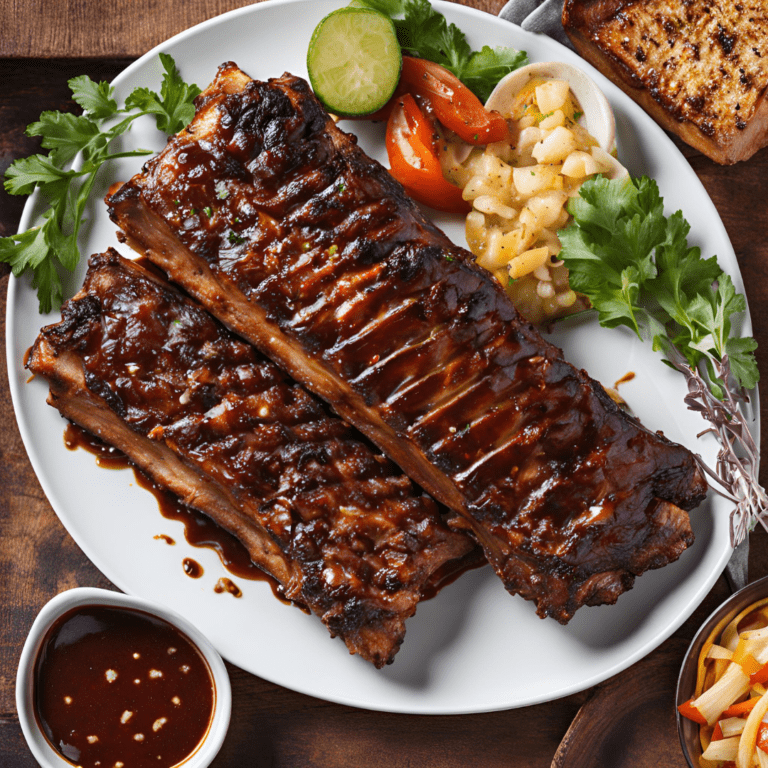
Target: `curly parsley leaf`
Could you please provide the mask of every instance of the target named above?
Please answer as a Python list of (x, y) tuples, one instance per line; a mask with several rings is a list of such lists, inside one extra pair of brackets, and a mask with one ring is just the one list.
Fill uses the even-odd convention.
[(607, 327), (628, 326), (641, 338), (650, 338), (656, 350), (683, 357), (693, 369), (703, 364), (711, 392), (721, 399), (728, 384), (715, 374), (726, 355), (730, 364), (730, 371), (738, 386), (749, 389), (756, 385), (759, 376), (754, 354), (756, 343), (753, 339), (732, 338), (732, 318), (746, 311), (746, 299), (735, 291), (731, 278), (720, 269), (715, 256), (704, 260), (699, 249), (688, 245), (687, 238), (690, 228), (680, 212), (665, 217), (657, 184), (649, 178), (614, 180), (597, 177), (582, 184), (579, 196), (570, 201), (568, 208), (574, 219), (570, 226), (559, 233), (562, 245), (560, 256), (568, 267), (571, 287), (588, 297), (598, 313), (600, 323)]
[[(0, 261), (10, 264), (14, 275), (31, 274), (33, 287), (37, 290), (41, 312), (47, 312), (62, 301), (62, 283), (58, 268), (74, 271), (80, 257), (76, 240), (84, 220), (85, 209), (97, 174), (104, 164), (114, 159), (150, 154), (145, 150), (110, 153), (109, 148), (113, 140), (129, 129), (134, 120), (144, 115), (154, 114), (159, 130), (172, 134), (184, 127), (194, 115), (192, 101), (201, 91), (195, 86), (184, 83), (171, 56), (160, 54), (165, 73), (159, 95), (145, 88), (137, 89), (128, 97), (124, 108), (119, 108), (112, 87), (106, 82), (96, 83), (85, 75), (69, 80), (73, 100), (85, 110), (82, 115), (50, 111), (43, 112), (38, 120), (27, 127), (27, 136), (41, 136), (41, 146), (49, 152), (18, 159), (5, 172), (4, 187), (9, 194), (28, 195), (38, 188), (48, 205), (41, 225), (21, 233), (0, 239)], [(82, 161), (78, 170), (70, 169), (69, 165), (79, 155)]]
[(472, 51), (464, 33), (454, 24), (449, 24), (443, 15), (433, 8), (428, 0), (355, 0), (356, 4), (374, 9), (393, 19), (401, 47), (403, 51), (439, 64), (452, 72), (474, 92), (482, 101), (486, 100), (499, 80), (508, 73), (528, 62), (526, 54), (511, 48), (492, 48), (486, 45), (479, 51)]

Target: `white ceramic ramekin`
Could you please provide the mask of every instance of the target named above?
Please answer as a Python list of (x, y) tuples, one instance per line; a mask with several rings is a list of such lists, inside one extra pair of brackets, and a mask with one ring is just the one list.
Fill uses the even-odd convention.
[(183, 617), (157, 603), (111, 591), (93, 588), (77, 588), (59, 594), (46, 604), (39, 613), (29, 633), (20, 658), (16, 684), (16, 704), (21, 727), (32, 753), (43, 768), (71, 768), (72, 764), (59, 754), (50, 744), (40, 729), (35, 713), (33, 691), (35, 661), (47, 631), (60, 616), (72, 609), (87, 605), (110, 606), (137, 609), (165, 620), (183, 632), (198, 648), (208, 663), (215, 685), (215, 707), (209, 730), (197, 750), (182, 763), (183, 768), (207, 768), (218, 752), (228, 731), (231, 712), (231, 689), (229, 677), (222, 659), (207, 638)]

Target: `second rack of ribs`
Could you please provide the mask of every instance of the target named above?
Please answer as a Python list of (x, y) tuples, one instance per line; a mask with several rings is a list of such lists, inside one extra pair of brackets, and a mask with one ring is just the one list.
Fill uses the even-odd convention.
[(226, 64), (198, 101), (195, 119), (145, 169), (108, 199), (111, 214), (131, 246), (151, 259), (232, 329), (244, 336), (361, 430), (428, 492), (458, 513), (453, 523), (472, 532), (509, 591), (536, 601), (538, 612), (566, 623), (581, 605), (615, 602), (641, 572), (674, 561), (694, 539), (686, 511), (701, 501), (707, 487), (691, 453), (644, 428), (616, 407), (600, 385), (572, 366), (518, 314), (500, 285), (423, 216), (393, 178), (330, 119), (303, 80), (290, 75), (264, 82), (253, 81), (233, 64)]
[(405, 625), (423, 594), (450, 564), (473, 551), (468, 537), (448, 530), (435, 503), (412, 486), (409, 480), (347, 425), (248, 344), (233, 336), (203, 310), (157, 277), (113, 252), (92, 256), (83, 290), (63, 307), (63, 321), (43, 329), (32, 350), (28, 367), (51, 382), (50, 402), (66, 416), (124, 452), (150, 476), (242, 539), (255, 563), (278, 580), (287, 598), (316, 612), (334, 635), (340, 634), (350, 649), (379, 666), (391, 662), (404, 636)]

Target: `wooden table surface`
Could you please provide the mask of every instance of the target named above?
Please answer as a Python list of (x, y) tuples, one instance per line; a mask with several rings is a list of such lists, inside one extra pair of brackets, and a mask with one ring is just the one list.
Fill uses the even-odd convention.
[[(694, 615), (667, 641), (639, 663), (595, 688), (546, 704), (503, 712), (464, 716), (415, 716), (375, 713), (332, 704), (281, 688), (229, 665), (233, 688), (233, 714), (230, 732), (214, 766), (316, 766), (320, 768), (426, 766), (516, 766), (525, 768), (599, 766), (684, 766), (675, 728), (673, 700), (677, 672), (686, 647), (701, 622), (729, 593), (722, 576)], [(133, 0), (61, 0), (0, 0), (3, 30), (0, 43), (0, 174), (16, 158), (36, 152), (37, 142), (22, 135), (24, 127), (46, 109), (73, 109), (66, 83), (71, 76), (86, 73), (95, 79), (110, 79), (149, 48), (186, 27), (229, 9), (248, 4), (245, 0)], [(55, 594), (76, 586), (114, 587), (87, 559), (60, 524), (32, 471), (18, 432), (8, 390), (5, 356), (0, 356), (0, 400), (0, 766), (35, 766), (21, 733), (14, 703), (15, 675), (22, 644), (38, 610)], [(768, 149), (735, 167), (723, 168), (687, 148), (683, 150), (717, 206), (737, 253), (753, 317), (761, 373), (768, 382), (768, 207), (765, 203)], [(16, 232), (24, 200), (0, 193), (0, 237)], [(750, 578), (768, 575), (768, 536), (759, 530), (751, 540)], [(505, 0), (460, 0), (495, 15)], [(0, 265), (0, 310), (4, 318), (8, 267)], [(763, 412), (768, 398), (761, 385)]]

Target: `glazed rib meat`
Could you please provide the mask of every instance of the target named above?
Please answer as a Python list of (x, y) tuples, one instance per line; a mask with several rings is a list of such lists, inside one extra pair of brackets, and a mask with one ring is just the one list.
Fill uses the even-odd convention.
[(467, 536), (451, 531), (442, 520), (436, 505), (353, 430), (248, 344), (232, 335), (205, 312), (166, 283), (113, 251), (92, 257), (83, 290), (63, 308), (63, 321), (43, 329), (33, 348), (27, 367), (51, 382), (49, 402), (65, 416), (124, 452), (157, 482), (209, 516), (243, 541), (256, 564), (279, 581), (287, 598), (318, 613), (333, 635), (340, 635), (351, 650), (379, 666), (391, 662), (404, 636), (404, 620), (413, 614), (424, 590), (448, 567), (474, 549)]
[(144, 170), (107, 199), (111, 214), (129, 245), (148, 257), (234, 331), (248, 339), (363, 432), (421, 486), (456, 513), (451, 525), (471, 531), (508, 590), (536, 602), (538, 613), (566, 623), (580, 606), (614, 602), (641, 572), (674, 561), (693, 540), (687, 511), (704, 499), (706, 485), (690, 452), (647, 430), (616, 407), (601, 386), (563, 360), (563, 354), (520, 317), (497, 282), (428, 220), (393, 178), (358, 148), (353, 137), (340, 130), (314, 97), (305, 81), (288, 74), (266, 82), (253, 81), (233, 64), (226, 64), (197, 102), (196, 118)]

